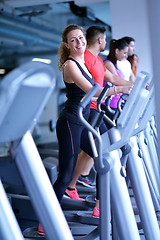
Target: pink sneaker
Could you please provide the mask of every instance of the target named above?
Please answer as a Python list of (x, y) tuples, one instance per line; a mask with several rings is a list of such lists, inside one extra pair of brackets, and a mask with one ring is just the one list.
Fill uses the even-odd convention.
[(95, 207), (93, 209), (92, 217), (99, 218), (100, 217), (100, 213), (99, 208)]
[(39, 235), (44, 236), (45, 234), (41, 224), (39, 224), (38, 227), (38, 231), (37, 231)]
[(84, 199), (79, 197), (77, 189), (75, 188), (74, 190), (70, 190), (66, 189), (65, 194), (67, 196), (73, 199), (84, 201), (86, 200)]

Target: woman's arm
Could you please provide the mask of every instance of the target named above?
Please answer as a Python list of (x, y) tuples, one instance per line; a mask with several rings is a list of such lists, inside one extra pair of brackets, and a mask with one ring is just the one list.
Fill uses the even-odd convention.
[[(114, 65), (111, 62), (108, 62), (109, 64), (108, 65), (108, 66), (104, 74), (104, 81), (112, 83), (114, 85), (119, 86), (117, 85), (124, 86), (131, 86), (135, 83), (132, 81), (127, 81), (117, 75)], [(114, 73), (113, 68), (113, 66), (115, 71)], [(111, 69), (113, 71), (108, 70)], [(105, 63), (108, 63), (107, 62), (108, 61), (105, 62)], [(107, 65), (105, 64), (105, 66)], [(112, 66), (110, 65), (112, 64)], [(108, 68), (109, 66), (109, 69)]]
[(118, 77), (118, 75), (115, 68), (114, 64), (110, 61), (104, 61), (104, 64), (107, 69), (108, 70), (113, 74), (117, 75)]
[[(74, 83), (85, 92), (87, 93), (93, 86), (92, 85), (83, 75), (78, 67), (75, 62), (68, 60), (65, 64), (63, 71), (64, 75), (64, 81), (70, 83)], [(101, 87), (96, 94), (95, 97), (99, 96), (103, 88)], [(91, 76), (90, 76), (91, 78), (93, 77)], [(88, 75), (90, 74), (89, 72)]]
[[(64, 71), (64, 81), (70, 83), (74, 83), (83, 90), (83, 91), (87, 93), (93, 86), (92, 85), (82, 74), (78, 67), (77, 66), (73, 61), (69, 61), (67, 62), (69, 63), (65, 64)], [(108, 96), (115, 95), (113, 94), (120, 93), (125, 93), (129, 94), (132, 88), (131, 86), (117, 86), (115, 87), (111, 87), (108, 92), (107, 95)], [(103, 89), (103, 87), (100, 87), (100, 88), (96, 94), (95, 93), (95, 97), (98, 97), (102, 91)]]

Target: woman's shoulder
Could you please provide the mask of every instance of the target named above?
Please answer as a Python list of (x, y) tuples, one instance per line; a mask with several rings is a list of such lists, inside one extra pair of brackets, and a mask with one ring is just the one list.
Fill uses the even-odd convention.
[(108, 60), (104, 60), (104, 65), (107, 66), (114, 66), (115, 67), (113, 63), (111, 61), (107, 59)]
[(76, 68), (76, 62), (72, 59), (68, 59), (64, 62), (63, 66), (63, 70), (64, 69)]
[(66, 79), (66, 77), (70, 78), (70, 80), (75, 78), (76, 76), (81, 74), (81, 70), (82, 68), (78, 62), (73, 59), (74, 60), (70, 59), (66, 59), (68, 60), (64, 63), (63, 68), (63, 72)]
[(107, 59), (103, 61), (104, 63), (107, 62), (112, 62), (108, 59)]

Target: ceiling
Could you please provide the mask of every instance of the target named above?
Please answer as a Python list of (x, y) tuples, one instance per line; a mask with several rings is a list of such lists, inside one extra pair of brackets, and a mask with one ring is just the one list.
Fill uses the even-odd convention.
[(86, 28), (91, 25), (95, 24), (106, 25), (108, 38), (111, 34), (111, 30), (110, 23), (107, 18), (108, 14), (108, 0), (87, 0), (89, 1), (81, 0), (74, 1), (56, 0), (2, 0), (0, 3), (0, 68), (6, 68), (10, 69), (16, 66), (18, 59), (26, 57), (50, 56), (57, 53), (57, 52), (61, 38), (61, 33), (67, 24), (74, 23), (84, 26)]

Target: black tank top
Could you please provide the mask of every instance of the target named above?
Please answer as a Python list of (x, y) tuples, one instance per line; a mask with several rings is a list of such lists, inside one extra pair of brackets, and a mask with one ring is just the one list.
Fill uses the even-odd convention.
[[(67, 100), (65, 104), (65, 106), (63, 110), (63, 115), (64, 113), (66, 117), (72, 121), (78, 124), (80, 124), (79, 118), (78, 115), (78, 110), (79, 104), (81, 100), (85, 95), (86, 93), (74, 83), (70, 83), (64, 82), (66, 87), (67, 92), (66, 97), (67, 95)], [(68, 58), (68, 60), (71, 60), (75, 62), (80, 70), (83, 76), (93, 85), (95, 80), (88, 75), (77, 61), (71, 58)], [(90, 105), (89, 103), (83, 111), (84, 116), (87, 120), (88, 119), (90, 111)]]

